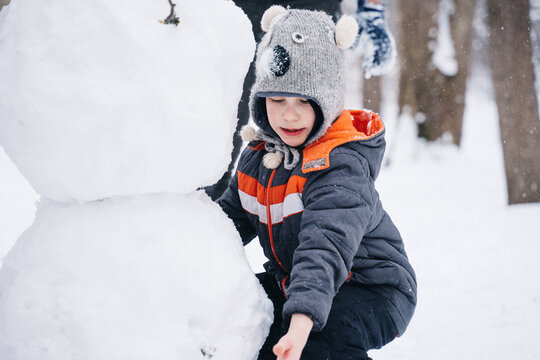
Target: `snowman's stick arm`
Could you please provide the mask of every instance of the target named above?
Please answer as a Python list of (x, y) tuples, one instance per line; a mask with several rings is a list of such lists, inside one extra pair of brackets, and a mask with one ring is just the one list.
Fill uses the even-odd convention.
[(177, 4), (172, 3), (172, 0), (168, 0), (169, 4), (170, 4), (171, 8), (170, 14), (165, 18), (165, 20), (160, 21), (161, 23), (166, 24), (173, 24), (177, 26), (180, 22), (179, 18), (177, 17), (175, 12), (174, 9), (176, 5)]

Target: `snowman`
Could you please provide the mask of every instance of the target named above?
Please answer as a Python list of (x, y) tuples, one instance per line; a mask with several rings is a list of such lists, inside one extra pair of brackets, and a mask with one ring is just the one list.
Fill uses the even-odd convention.
[(0, 144), (40, 196), (34, 222), (21, 236), (5, 258), (0, 274), (0, 360), (215, 359), (255, 359), (272, 322), (272, 306), (249, 267), (238, 235), (231, 221), (199, 188), (214, 183), (227, 168), (242, 83), (255, 47), (248, 18), (229, 0), (176, 0), (176, 6), (166, 0), (55, 0), (47, 1), (15, 0), (0, 12)]

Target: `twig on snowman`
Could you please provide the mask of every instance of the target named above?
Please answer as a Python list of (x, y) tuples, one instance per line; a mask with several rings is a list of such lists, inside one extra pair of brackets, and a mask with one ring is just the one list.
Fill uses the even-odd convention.
[(163, 20), (159, 20), (160, 23), (165, 24), (173, 24), (177, 27), (180, 22), (180, 21), (175, 12), (174, 9), (176, 5), (177, 4), (172, 3), (172, 0), (168, 0), (169, 4), (170, 4), (171, 8), (170, 14)]

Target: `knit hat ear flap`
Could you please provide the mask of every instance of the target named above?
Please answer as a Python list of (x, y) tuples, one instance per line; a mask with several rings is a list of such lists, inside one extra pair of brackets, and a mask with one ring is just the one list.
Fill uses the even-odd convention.
[(261, 27), (263, 31), (267, 32), (269, 29), (271, 25), (273, 20), (277, 17), (286, 13), (287, 11), (284, 7), (277, 5), (273, 5), (265, 11), (262, 17), (261, 22)]
[(337, 23), (336, 26), (335, 40), (338, 47), (342, 49), (346, 49), (353, 45), (354, 42), (358, 33), (359, 27), (357, 22), (353, 17), (348, 15), (343, 15)]

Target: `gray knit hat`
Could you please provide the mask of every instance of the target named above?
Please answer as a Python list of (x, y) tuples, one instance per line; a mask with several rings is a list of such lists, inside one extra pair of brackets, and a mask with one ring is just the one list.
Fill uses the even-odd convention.
[(271, 96), (297, 96), (307, 98), (318, 106), (322, 115), (318, 129), (308, 138), (304, 146), (309, 145), (324, 135), (331, 124), (343, 110), (345, 86), (344, 63), (344, 50), (352, 45), (358, 32), (358, 25), (351, 16), (343, 16), (336, 24), (328, 14), (318, 11), (286, 9), (280, 6), (271, 6), (264, 14), (261, 22), (262, 28), (266, 33), (258, 45), (256, 65), (256, 81), (251, 91), (250, 104), (251, 114), (256, 124), (262, 131), (257, 138), (275, 144), (266, 148), (271, 152), (281, 152), (280, 157), (286, 156), (286, 168), (292, 168), (297, 163), (299, 155), (297, 151), (283, 144), (271, 128), (266, 115), (265, 98)]

